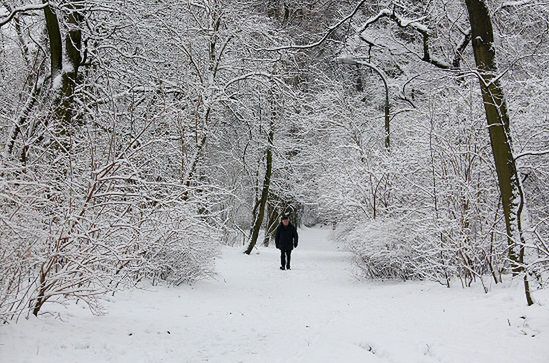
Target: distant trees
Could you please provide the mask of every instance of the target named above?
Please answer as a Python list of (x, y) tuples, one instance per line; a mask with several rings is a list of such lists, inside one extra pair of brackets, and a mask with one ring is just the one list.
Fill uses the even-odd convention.
[(313, 1), (164, 1), (160, 2), (77, 0), (27, 3), (17, 0), (3, 2), (0, 12), (0, 218), (0, 319), (8, 320), (25, 313), (39, 313), (47, 301), (84, 300), (97, 312), (100, 295), (147, 279), (178, 284), (211, 275), (219, 242), (246, 245), (250, 254), (264, 228), (266, 245), (282, 211), (291, 210), (297, 221), (338, 223), (338, 237), (347, 241), (364, 273), (373, 277), (430, 278), (448, 286), (456, 275), (465, 287), (488, 276), (498, 283), (509, 269), (542, 283), (548, 264), (548, 133), (546, 8), (536, 3), (467, 1), (462, 2), (366, 1), (321, 2)]
[[(341, 237), (350, 242), (360, 265), (369, 276), (433, 278), (449, 286), (449, 277), (458, 275), (466, 285), (490, 272), (497, 283), (503, 271), (523, 272), (527, 302), (531, 302), (524, 258), (527, 246), (533, 247), (530, 228), (524, 226), (529, 220), (521, 211), (525, 208), (525, 191), (521, 184), (520, 170), (513, 155), (512, 129), (503, 90), (506, 75), (521, 73), (520, 56), (505, 60), (503, 70), (498, 74), (495, 56), (498, 47), (505, 47), (502, 54), (516, 46), (503, 37), (499, 42), (493, 36), (491, 13), (506, 17), (508, 9), (522, 6), (517, 3), (502, 3), (491, 11), (484, 1), (467, 1), (463, 3), (415, 2), (395, 2), (388, 1), (372, 5), (363, 4), (362, 12), (348, 20), (350, 33), (340, 45), (335, 33), (322, 48), (340, 50), (336, 58), (352, 66), (343, 66), (342, 72), (327, 71), (330, 86), (320, 85), (314, 116), (324, 122), (313, 121), (311, 133), (325, 141), (316, 152), (322, 169), (316, 169), (315, 179), (309, 184), (320, 183), (320, 209), (342, 221)], [(381, 108), (386, 119), (387, 100), (382, 101), (370, 87), (379, 75), (359, 71), (358, 83), (352, 79), (360, 62), (376, 66), (389, 76), (393, 107), (390, 114), (392, 154), (386, 155), (372, 137), (382, 123), (372, 124), (372, 113), (378, 114)], [(542, 36), (536, 40), (513, 38), (528, 59), (548, 46)], [(541, 10), (523, 7), (521, 16), (529, 19), (531, 35), (542, 33)], [(519, 23), (505, 18), (507, 24), (497, 24), (507, 35), (524, 31)], [(481, 133), (480, 111), (475, 100), (482, 100), (484, 119), (488, 124), (489, 143)], [(534, 132), (523, 147), (534, 147), (544, 138)], [(471, 81), (477, 79), (481, 82), (481, 91), (477, 98)], [(546, 237), (542, 237), (531, 253), (543, 256), (539, 251)], [(544, 225), (544, 211), (530, 217)], [(544, 163), (539, 161), (535, 169), (544, 174)], [(514, 129), (529, 129), (526, 123)], [(310, 40), (309, 45), (321, 46)], [(490, 157), (495, 163), (487, 164)]]
[[(508, 244), (508, 254), (512, 267), (513, 272), (517, 273), (523, 271), (525, 242), (522, 224), (521, 212), (525, 207), (524, 196), (512, 149), (512, 139), (507, 105), (502, 86), (499, 81), (498, 68), (496, 62), (496, 51), (491, 17), (486, 3), (482, 1), (467, 1), (465, 3), (468, 13), (470, 30), (461, 30), (457, 33), (464, 39), (454, 47), (454, 60), (445, 60), (434, 54), (433, 47), (435, 33), (424, 23), (401, 15), (396, 9), (383, 9), (376, 15), (367, 19), (359, 29), (359, 37), (371, 26), (382, 19), (386, 18), (392, 21), (401, 29), (410, 29), (411, 33), (419, 34), (422, 53), (410, 52), (417, 55), (419, 59), (440, 69), (460, 71), (461, 60), (465, 57), (467, 46), (471, 43), (476, 66), (471, 72), (479, 78), (493, 157), (495, 164), (495, 170), (498, 177), (498, 186), (500, 193)], [(527, 276), (525, 275), (525, 289), (528, 305), (532, 304)], [(456, 15), (450, 13), (443, 14), (449, 18)], [(434, 5), (434, 11), (440, 10)], [(451, 34), (453, 30), (444, 30)]]

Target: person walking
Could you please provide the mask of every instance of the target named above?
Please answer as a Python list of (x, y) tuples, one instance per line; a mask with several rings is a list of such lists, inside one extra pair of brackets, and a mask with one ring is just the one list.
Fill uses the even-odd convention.
[(298, 244), (298, 236), (297, 229), (290, 223), (288, 215), (284, 215), (281, 219), (281, 223), (277, 228), (275, 238), (275, 242), (276, 248), (281, 251), (281, 270), (290, 270), (291, 254), (293, 248), (297, 248)]

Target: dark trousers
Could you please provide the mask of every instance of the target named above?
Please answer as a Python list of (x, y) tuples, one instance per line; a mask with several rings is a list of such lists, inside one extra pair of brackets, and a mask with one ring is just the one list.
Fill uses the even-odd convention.
[(292, 251), (290, 250), (281, 250), (281, 266), (289, 269), (290, 268), (291, 254)]

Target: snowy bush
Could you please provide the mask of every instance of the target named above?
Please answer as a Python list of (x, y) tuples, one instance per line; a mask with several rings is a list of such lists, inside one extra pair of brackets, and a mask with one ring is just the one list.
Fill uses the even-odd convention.
[(405, 279), (430, 279), (445, 283), (445, 278), (449, 273), (449, 267), (444, 264), (441, 253), (440, 242), (432, 231), (436, 229), (429, 223), (419, 223), (409, 219), (399, 218), (370, 221), (364, 221), (354, 224), (344, 232), (338, 232), (337, 237), (345, 243), (355, 256), (355, 263), (363, 275), (370, 278), (390, 279), (394, 278)]
[(497, 282), (499, 278), (498, 271), (494, 271), (489, 264), (497, 265), (503, 263), (505, 249), (500, 252), (483, 250), (486, 246), (482, 244), (476, 245), (463, 239), (455, 240), (451, 236), (459, 233), (459, 226), (450, 224), (445, 225), (424, 219), (413, 218), (409, 215), (405, 218), (387, 218), (371, 221), (367, 220), (341, 226), (338, 231), (337, 237), (346, 244), (355, 257), (355, 263), (362, 275), (369, 278), (389, 279), (394, 278), (405, 279), (428, 279), (449, 286), (454, 277), (458, 277), (464, 286), (468, 286), (477, 279), (484, 283), (483, 276), (492, 273)]
[(413, 259), (409, 242), (408, 236), (401, 234), (397, 224), (382, 223), (380, 220), (379, 222), (366, 225), (358, 224), (346, 233), (339, 233), (338, 237), (343, 240), (354, 254), (355, 258), (355, 262), (365, 276), (372, 278), (400, 278), (405, 280), (418, 276), (411, 262)]
[[(93, 172), (75, 173), (69, 181), (57, 173), (48, 174), (39, 168), (28, 170), (24, 177), (17, 175), (17, 180), (6, 180), (0, 196), (0, 241), (0, 261), (3, 267), (3, 275), (0, 281), (0, 317), (6, 321), (28, 310), (37, 314), (45, 302), (62, 302), (76, 299), (85, 301), (95, 313), (101, 310), (99, 296), (135, 284), (143, 279), (162, 280), (175, 284), (186, 283), (211, 275), (219, 241), (218, 233), (208, 222), (206, 216), (197, 212), (198, 208), (195, 202), (173, 198), (170, 193), (181, 195), (182, 191), (159, 183), (147, 183), (135, 176), (132, 182), (123, 177), (130, 169), (130, 162), (121, 160)], [(85, 164), (73, 163), (74, 171)], [(96, 175), (91, 180), (81, 175)], [(5, 178), (14, 175), (4, 172)]]
[(220, 233), (188, 210), (175, 208), (171, 210), (166, 210), (145, 222), (141, 227), (141, 237), (144, 241), (145, 250), (143, 256), (147, 264), (146, 275), (154, 280), (158, 279), (165, 280), (172, 284), (191, 283), (200, 278), (211, 276), (214, 272), (214, 259), (219, 251)]

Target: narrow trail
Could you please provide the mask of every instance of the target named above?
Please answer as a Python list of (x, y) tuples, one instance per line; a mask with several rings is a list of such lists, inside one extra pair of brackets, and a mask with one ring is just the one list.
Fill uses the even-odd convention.
[[(0, 329), (0, 361), (5, 362), (334, 362), (546, 362), (549, 354), (549, 315), (545, 306), (526, 309), (514, 285), (485, 296), (479, 289), (447, 289), (430, 282), (370, 282), (357, 280), (351, 273), (351, 255), (330, 240), (331, 229), (300, 229), (300, 243), (292, 256), (292, 271), (279, 271), (279, 253), (273, 248), (258, 247), (250, 256), (242, 254), (243, 248), (225, 248), (217, 263), (218, 276), (214, 279), (200, 282), (193, 286), (128, 291), (107, 302), (108, 315), (95, 317), (79, 306), (64, 312), (64, 321), (48, 316)], [(24, 346), (25, 350), (13, 351), (11, 346)]]

